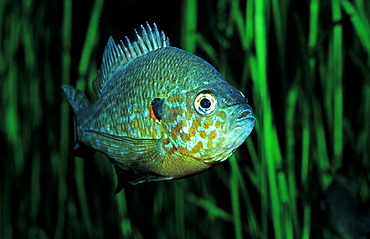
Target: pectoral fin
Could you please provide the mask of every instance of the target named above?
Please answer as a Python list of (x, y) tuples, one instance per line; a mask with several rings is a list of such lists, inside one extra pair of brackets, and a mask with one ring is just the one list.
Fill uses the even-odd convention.
[(107, 155), (108, 158), (113, 159), (119, 162), (123, 166), (126, 164), (131, 164), (141, 162), (151, 162), (150, 164), (152, 165), (160, 162), (162, 157), (161, 157), (159, 145), (160, 139), (136, 139), (128, 137), (109, 134), (108, 133), (91, 130), (86, 130), (85, 132), (93, 133), (98, 146), (100, 147), (96, 149)]
[(154, 181), (170, 180), (174, 178), (172, 177), (165, 176), (155, 173), (155, 168), (161, 163), (164, 156), (161, 154), (160, 145), (160, 139), (136, 139), (128, 137), (109, 134), (108, 133), (91, 130), (87, 130), (85, 131), (93, 134), (96, 141), (99, 146), (97, 149), (106, 155), (111, 160), (115, 167), (118, 183), (115, 193), (120, 192), (123, 188), (125, 186), (129, 184), (134, 185), (145, 182)]

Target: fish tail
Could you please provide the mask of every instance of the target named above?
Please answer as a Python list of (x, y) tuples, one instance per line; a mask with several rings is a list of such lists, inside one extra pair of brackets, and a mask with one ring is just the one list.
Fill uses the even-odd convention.
[(84, 118), (81, 114), (80, 110), (84, 109), (90, 105), (90, 103), (85, 94), (81, 91), (69, 85), (63, 85), (62, 88), (69, 102), (73, 109), (75, 114), (77, 127), (76, 126), (77, 134), (77, 138), (78, 138), (73, 151), (75, 156), (80, 157), (87, 158), (91, 158), (95, 152), (95, 150), (87, 145), (78, 139), (81, 137), (81, 136), (83, 129), (82, 125), (84, 120)]
[(65, 94), (75, 113), (77, 112), (81, 109), (88, 107), (90, 104), (90, 103), (85, 94), (81, 91), (71, 86), (67, 85), (63, 85), (62, 88)]

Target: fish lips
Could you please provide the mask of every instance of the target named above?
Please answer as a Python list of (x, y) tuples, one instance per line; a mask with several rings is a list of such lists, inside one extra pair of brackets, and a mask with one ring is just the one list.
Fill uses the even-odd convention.
[(233, 142), (231, 148), (235, 150), (237, 148), (245, 141), (252, 131), (254, 127), (256, 120), (254, 116), (253, 111), (249, 105), (244, 105), (240, 107), (239, 107), (235, 110), (231, 116), (230, 120), (230, 124), (228, 130), (229, 132), (227, 137), (230, 139), (230, 142)]
[(233, 131), (239, 128), (246, 128), (244, 129), (248, 132), (244, 132), (248, 135), (250, 134), (253, 128), (256, 121), (252, 108), (247, 104), (242, 104), (244, 105), (237, 106), (235, 110), (232, 113), (229, 119), (229, 123), (224, 126), (226, 126), (226, 130), (230, 130)]

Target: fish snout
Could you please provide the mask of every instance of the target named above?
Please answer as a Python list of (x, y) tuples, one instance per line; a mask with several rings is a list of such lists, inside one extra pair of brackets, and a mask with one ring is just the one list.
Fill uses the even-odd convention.
[(256, 118), (254, 117), (254, 113), (251, 107), (247, 104), (243, 104), (235, 109), (231, 115), (230, 118), (230, 123), (228, 126), (229, 130), (231, 130), (238, 127), (244, 127), (253, 128), (256, 121)]

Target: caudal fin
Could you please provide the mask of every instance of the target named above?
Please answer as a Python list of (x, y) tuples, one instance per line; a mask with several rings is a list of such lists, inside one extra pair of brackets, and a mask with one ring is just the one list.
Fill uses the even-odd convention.
[(89, 106), (90, 104), (90, 103), (85, 94), (81, 91), (71, 86), (67, 85), (63, 85), (62, 88), (67, 97), (67, 98), (73, 109), (75, 113), (81, 109)]

